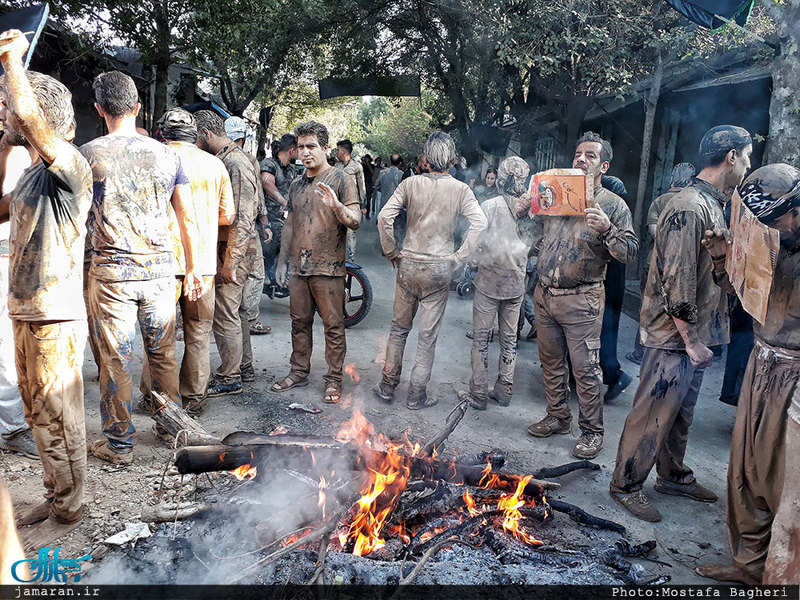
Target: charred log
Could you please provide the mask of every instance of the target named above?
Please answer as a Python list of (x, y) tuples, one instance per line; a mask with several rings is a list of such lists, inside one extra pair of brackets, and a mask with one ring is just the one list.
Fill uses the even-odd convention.
[(583, 469), (594, 470), (600, 470), (600, 465), (587, 460), (581, 460), (554, 467), (544, 468), (537, 471), (534, 475), (535, 478), (546, 479), (559, 477), (574, 471)]
[(172, 436), (176, 438), (177, 445), (196, 446), (219, 443), (219, 439), (210, 434), (195, 420), (173, 402), (157, 392), (152, 391), (150, 401), (148, 402), (152, 418)]
[(574, 505), (561, 501), (548, 498), (549, 505), (554, 510), (568, 514), (574, 520), (580, 524), (600, 529), (610, 530), (619, 533), (625, 533), (625, 527), (615, 522), (591, 515), (580, 508)]

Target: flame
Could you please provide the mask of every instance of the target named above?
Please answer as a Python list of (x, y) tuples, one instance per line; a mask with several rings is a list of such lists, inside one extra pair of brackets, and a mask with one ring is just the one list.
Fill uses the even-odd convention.
[(360, 374), (357, 372), (355, 363), (349, 363), (344, 367), (344, 371), (351, 379), (351, 383), (358, 383), (360, 380)]
[(233, 470), (229, 471), (229, 473), (233, 474), (239, 481), (250, 480), (256, 477), (257, 473), (257, 467), (249, 464), (245, 464)]
[(404, 523), (400, 523), (392, 526), (387, 533), (390, 535), (395, 535), (399, 537), (406, 545), (411, 541), (411, 537), (408, 533), (406, 527)]
[(300, 532), (294, 533), (286, 538), (281, 542), (281, 546), (284, 547), (289, 545), (293, 543), (309, 534), (313, 530), (310, 528), (306, 528)]
[(478, 510), (474, 499), (469, 492), (464, 492), (462, 497), (469, 513), (472, 517), (480, 515), (483, 511)]
[(533, 477), (529, 475), (519, 480), (515, 493), (509, 497), (503, 495), (498, 503), (497, 509), (503, 510), (503, 528), (517, 539), (531, 545), (539, 545), (543, 543), (520, 528), (519, 521), (522, 515), (519, 509), (525, 505), (525, 500), (521, 498), (527, 484)]

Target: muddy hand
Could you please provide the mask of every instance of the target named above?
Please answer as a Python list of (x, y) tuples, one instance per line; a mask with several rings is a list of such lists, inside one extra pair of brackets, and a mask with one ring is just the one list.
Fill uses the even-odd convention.
[(693, 366), (700, 368), (708, 367), (712, 365), (713, 361), (713, 351), (705, 345), (699, 342), (686, 345), (685, 348), (687, 353)]
[(585, 209), (587, 226), (595, 232), (599, 234), (604, 234), (608, 232), (611, 226), (611, 223), (609, 218), (599, 206), (596, 205)]
[(22, 57), (29, 47), (29, 44), (24, 34), (19, 30), (15, 29), (11, 29), (0, 34), (0, 55), (15, 56)]
[(275, 277), (277, 285), (284, 288), (288, 287), (288, 262), (279, 262), (279, 263), (276, 269), (276, 273)]
[(315, 192), (322, 200), (324, 204), (330, 208), (334, 208), (339, 202), (335, 192), (329, 185), (319, 182), (315, 191)]
[(729, 230), (722, 228), (715, 228), (714, 230), (705, 230), (704, 237), (701, 242), (714, 260), (720, 260), (726, 256), (728, 249), (732, 243), (732, 238)]
[(184, 279), (183, 291), (186, 298), (190, 301), (197, 301), (206, 291), (203, 279), (197, 276), (193, 273), (187, 273)]

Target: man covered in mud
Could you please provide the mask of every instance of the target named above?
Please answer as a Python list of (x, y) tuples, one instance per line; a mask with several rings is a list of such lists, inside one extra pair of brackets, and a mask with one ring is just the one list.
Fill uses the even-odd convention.
[(129, 464), (132, 460), (134, 426), (131, 420), (133, 349), (137, 321), (141, 331), (149, 364), (153, 390), (180, 404), (175, 328), (175, 307), (180, 290), (175, 277), (179, 269), (174, 253), (170, 207), (175, 211), (185, 262), (183, 292), (191, 301), (199, 298), (204, 290), (202, 277), (195, 270), (195, 251), (199, 234), (191, 206), (191, 191), (179, 157), (171, 148), (136, 132), (136, 117), (140, 109), (136, 87), (130, 76), (116, 70), (99, 75), (94, 82), (96, 109), (105, 122), (109, 133), (82, 146), (80, 150), (91, 166), (94, 180), (94, 195), (90, 217), (93, 250), (88, 289), (92, 329), (99, 355), (102, 430), (105, 438), (94, 442), (90, 449), (94, 456), (116, 464)]
[(534, 253), (538, 254), (538, 283), (534, 295), (539, 354), (544, 379), (548, 414), (540, 421), (529, 426), (528, 433), (539, 438), (569, 433), (572, 416), (568, 405), (569, 355), (578, 395), (580, 436), (573, 450), (573, 456), (584, 459), (595, 458), (603, 446), (603, 387), (599, 360), (600, 340), (604, 302), (603, 280), (606, 276), (607, 264), (612, 257), (623, 263), (633, 260), (638, 252), (638, 242), (633, 231), (631, 214), (623, 199), (601, 186), (602, 175), (609, 169), (613, 154), (610, 143), (594, 132), (586, 132), (577, 142), (572, 166), (594, 178), (594, 206), (587, 208), (585, 217), (545, 216), (535, 215), (528, 225), (535, 229)]
[(168, 146), (179, 155), (192, 192), (191, 206), (198, 226), (199, 234), (196, 262), (197, 273), (203, 277), (205, 292), (197, 301), (191, 301), (182, 295), (179, 302), (183, 326), (184, 352), (180, 368), (180, 392), (184, 409), (191, 414), (199, 414), (202, 410), (210, 377), (210, 342), (215, 306), (214, 280), (217, 268), (217, 238), (219, 228), (230, 224), (236, 213), (229, 175), (224, 165), (218, 158), (207, 153), (196, 146), (197, 132), (196, 122), (192, 114), (180, 108), (172, 108), (165, 113), (159, 122), (159, 129)]
[(749, 133), (740, 127), (722, 124), (707, 131), (700, 142), (698, 166), (702, 169), (690, 184), (669, 200), (658, 221), (654, 247), (640, 315), (641, 341), (644, 348), (639, 385), (619, 442), (615, 469), (610, 486), (610, 494), (636, 517), (653, 523), (662, 517), (641, 489), (654, 464), (658, 475), (654, 490), (660, 493), (683, 496), (702, 502), (715, 502), (718, 496), (696, 482), (693, 471), (684, 463), (688, 435), (705, 368), (712, 364), (713, 354), (709, 347), (727, 343), (729, 336), (727, 295), (714, 284), (712, 258), (701, 245), (706, 230), (725, 229), (724, 206), (727, 200), (726, 191), (738, 185), (750, 167), (752, 145)]
[(275, 285), (275, 269), (281, 245), (282, 233), (285, 220), (285, 213), (288, 203), (288, 195), (289, 187), (296, 174), (294, 163), (297, 157), (297, 139), (293, 134), (287, 133), (272, 144), (272, 156), (264, 159), (260, 167), (260, 178), (264, 192), (272, 239), (263, 246), (263, 252), (266, 276), (270, 283)]
[[(787, 413), (800, 380), (800, 170), (785, 164), (773, 164), (756, 169), (735, 192), (762, 223), (780, 232), (780, 244), (764, 324), (754, 321), (755, 344), (748, 361), (739, 398), (732, 438), (727, 484), (727, 525), (733, 562), (725, 565), (708, 564), (697, 567), (698, 574), (722, 581), (734, 581), (752, 585), (761, 582), (769, 552), (775, 563), (785, 562), (770, 549), (771, 530), (776, 513), (783, 509), (781, 496), (788, 464), (796, 472), (796, 455), (786, 455), (784, 443), (789, 420)], [(730, 232), (716, 228), (707, 232), (704, 242), (713, 263), (714, 278), (725, 290), (734, 293), (724, 268)], [(790, 505), (800, 497), (800, 489), (790, 487), (782, 492)]]
[(260, 184), (254, 166), (244, 151), (227, 137), (223, 120), (215, 112), (205, 110), (195, 113), (198, 134), (196, 145), (221, 160), (228, 172), (232, 187), (235, 215), (230, 225), (220, 228), (217, 243), (217, 272), (215, 280), (215, 304), (212, 330), (219, 353), (220, 363), (209, 383), (207, 391), (207, 398), (243, 393), (242, 381), (256, 379), (252, 363), (252, 353), (244, 351), (250, 349), (249, 328), (244, 300), (245, 284), (256, 260), (261, 260), (260, 244), (255, 228), (259, 199)]
[[(352, 159), (353, 143), (348, 139), (337, 141), (336, 152), (336, 167), (344, 173), (350, 180), (355, 187), (362, 215), (367, 215), (368, 201), (364, 177), (364, 172), (361, 163)], [(355, 260), (356, 240), (356, 234), (354, 229), (348, 229), (347, 234), (347, 260), (351, 261)]]
[(8, 144), (25, 147), (32, 163), (22, 174), (12, 193), (0, 199), (0, 223), (10, 220), (8, 312), (13, 326), (18, 384), (26, 420), (30, 426), (41, 458), (46, 500), (21, 517), (19, 524), (37, 525), (24, 534), (26, 547), (37, 548), (50, 544), (79, 525), (83, 515), (83, 494), (86, 471), (86, 440), (83, 397), (82, 358), (86, 339), (86, 313), (83, 301), (83, 253), (87, 217), (91, 204), (91, 169), (70, 141), (75, 134), (75, 121), (70, 92), (59, 82), (41, 73), (26, 72), (22, 62), (29, 45), (23, 33), (12, 29), (0, 35), (0, 61), (4, 70), (0, 118)]
[[(398, 269), (394, 305), (394, 314), (390, 329), (382, 378), (373, 391), (385, 402), (391, 402), (400, 379), (404, 349), (415, 316), (419, 311), (419, 326), (417, 350), (408, 388), (406, 405), (411, 411), (436, 405), (437, 399), (428, 396), (426, 388), (431, 376), (437, 340), (449, 294), (449, 284), (454, 268), (463, 264), (476, 248), (487, 225), (486, 218), (469, 186), (448, 175), (448, 168), (456, 158), (455, 143), (447, 133), (433, 132), (424, 145), (430, 172), (403, 180), (381, 210), (377, 221), (384, 256)], [(407, 229), (402, 251), (396, 246), (393, 222), (404, 209), (407, 216)], [(460, 247), (455, 251), (454, 235), (459, 216), (467, 218), (470, 226)]]
[[(517, 156), (504, 159), (497, 171), (497, 189), (501, 194), (485, 201), (481, 206), (487, 218), (488, 226), (477, 251), (472, 257), (478, 262), (478, 270), (474, 280), (475, 292), (473, 303), (473, 341), (471, 353), (472, 373), (469, 392), (459, 391), (459, 398), (468, 400), (473, 409), (486, 410), (489, 397), (501, 406), (508, 406), (511, 398), (517, 351), (517, 329), (523, 298), (528, 251), (532, 242), (518, 226), (517, 213), (526, 213), (530, 204), (525, 184), (530, 170), (526, 162)], [(500, 355), (498, 365), (498, 377), (490, 392), (488, 384), (488, 352), (495, 321), (499, 321)]]
[(337, 403), (341, 400), (343, 368), (346, 346), (344, 320), (347, 231), (357, 230), (361, 222), (361, 213), (356, 186), (341, 170), (333, 168), (326, 161), (329, 140), (327, 128), (321, 123), (310, 121), (296, 126), (294, 133), (297, 138), (298, 156), (307, 170), (302, 177), (295, 178), (289, 187), (288, 211), (276, 274), (278, 284), (290, 289), (290, 314), (292, 321), (292, 350), (289, 373), (271, 387), (272, 391), (282, 392), (308, 383), (312, 345), (312, 326), (316, 309), (322, 318), (325, 335), (325, 354), (328, 370), (325, 376), (324, 403)]

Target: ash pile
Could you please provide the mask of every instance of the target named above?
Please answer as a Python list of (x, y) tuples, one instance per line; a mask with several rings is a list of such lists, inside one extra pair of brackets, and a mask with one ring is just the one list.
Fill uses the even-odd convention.
[(455, 407), (441, 433), (425, 447), (408, 439), (392, 440), (377, 432), (358, 411), (335, 437), (274, 435), (235, 432), (218, 443), (179, 448), (173, 455), (174, 464), (162, 480), (160, 505), (143, 508), (150, 521), (161, 521), (154, 534), (111, 553), (85, 577), (89, 583), (219, 584), (342, 585), (378, 585), (396, 588), (407, 585), (660, 584), (670, 580), (657, 566), (666, 564), (647, 556), (657, 546), (653, 540), (640, 543), (626, 538), (624, 526), (592, 515), (554, 496), (564, 496), (557, 478), (575, 470), (600, 468), (587, 460), (541, 470), (530, 476), (506, 472), (502, 450), (444, 459), (437, 454), (466, 411), (465, 403)]

